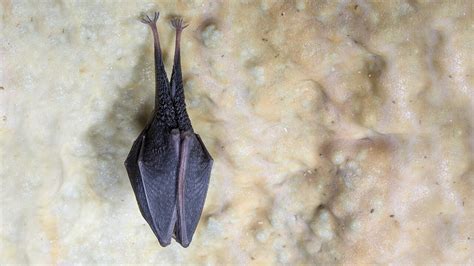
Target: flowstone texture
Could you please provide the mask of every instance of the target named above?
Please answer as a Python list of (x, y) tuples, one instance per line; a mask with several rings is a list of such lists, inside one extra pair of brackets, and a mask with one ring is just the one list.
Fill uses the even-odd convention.
[[(472, 1), (217, 1), (213, 0), (159, 1), (22, 1), (2, 0), (0, 4), (0, 198), (0, 263), (95, 264), (120, 263), (240, 265), (295, 264), (474, 264), (474, 219), (473, 114), (474, 107), (472, 50), (474, 46)], [(190, 25), (182, 34), (182, 64), (188, 110), (194, 126), (215, 160), (208, 194), (202, 217), (190, 247), (185, 249), (175, 242), (165, 249), (161, 247), (140, 213), (123, 164), (133, 141), (148, 119), (153, 107), (154, 81), (152, 34), (147, 26), (139, 22), (140, 14), (161, 11), (158, 27), (167, 70), (170, 76), (174, 49), (174, 31), (170, 25), (170, 18), (180, 14)]]

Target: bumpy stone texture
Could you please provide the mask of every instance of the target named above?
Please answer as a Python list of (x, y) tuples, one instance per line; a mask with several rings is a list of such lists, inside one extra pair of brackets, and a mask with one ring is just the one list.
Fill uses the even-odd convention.
[[(1, 192), (0, 263), (201, 263), (205, 264), (346, 263), (455, 263), (474, 264), (474, 222), (473, 111), (473, 1), (210, 1), (96, 1), (23, 1), (2, 0), (0, 5), (0, 159)], [(175, 243), (162, 249), (139, 212), (123, 163), (133, 140), (145, 124), (153, 106), (153, 88), (152, 35), (148, 28), (139, 22), (140, 12), (161, 11), (159, 26), (167, 70), (171, 71), (174, 35), (168, 20), (175, 14), (183, 15), (190, 26), (184, 30), (182, 40), (182, 62), (188, 108), (196, 132), (200, 134), (216, 160), (204, 213), (191, 246), (185, 250)]]

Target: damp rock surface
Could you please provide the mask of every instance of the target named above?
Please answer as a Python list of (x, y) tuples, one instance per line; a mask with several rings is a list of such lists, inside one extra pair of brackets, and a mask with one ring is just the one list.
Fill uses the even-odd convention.
[[(116, 264), (240, 264), (245, 265), (292, 264), (474, 264), (474, 210), (473, 121), (474, 100), (472, 50), (474, 43), (472, 1), (448, 1), (210, 1), (204, 0), (170, 1), (20, 1), (0, 0), (0, 239), (0, 264)], [(123, 163), (134, 140), (146, 123), (153, 108), (154, 79), (152, 34), (139, 20), (141, 13), (161, 11), (158, 27), (166, 68), (170, 74), (174, 49), (174, 32), (168, 20), (179, 13), (191, 25), (183, 31), (181, 55), (188, 109), (195, 130), (202, 138), (215, 160), (205, 207), (193, 241), (187, 250), (175, 242), (162, 249), (139, 211)]]

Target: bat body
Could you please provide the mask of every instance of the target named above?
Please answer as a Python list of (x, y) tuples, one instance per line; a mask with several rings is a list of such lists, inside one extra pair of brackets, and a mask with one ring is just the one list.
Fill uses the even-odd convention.
[(156, 22), (160, 13), (155, 13), (153, 20), (147, 16), (142, 21), (151, 27), (154, 39), (155, 75), (156, 88), (155, 105), (152, 118), (134, 142), (125, 162), (125, 166), (141, 212), (156, 236), (161, 246), (165, 247), (170, 244), (172, 237), (184, 247), (189, 246), (201, 215), (207, 192), (213, 160), (199, 136), (194, 133), (186, 108), (180, 62), (180, 42), (181, 32), (188, 25), (183, 25), (182, 19), (173, 19), (172, 24), (176, 30), (176, 39), (173, 72), (169, 82), (163, 64)]

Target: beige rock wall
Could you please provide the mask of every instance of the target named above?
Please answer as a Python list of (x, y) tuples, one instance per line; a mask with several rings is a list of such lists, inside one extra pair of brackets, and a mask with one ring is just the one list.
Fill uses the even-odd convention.
[[(0, 200), (1, 206), (0, 263), (192, 263), (217, 265), (228, 264), (367, 264), (474, 263), (474, 175), (473, 10), (472, 1), (199, 1), (26, 1), (0, 0)], [(188, 108), (196, 131), (201, 135), (215, 160), (211, 182), (203, 215), (191, 246), (185, 250), (174, 242), (170, 247), (161, 248), (139, 211), (123, 163), (132, 142), (144, 125), (153, 107), (153, 82), (152, 37), (148, 28), (139, 22), (140, 13), (160, 10), (159, 30), (167, 69), (171, 70), (174, 34), (168, 20), (179, 13), (190, 23), (182, 38), (182, 62)]]

